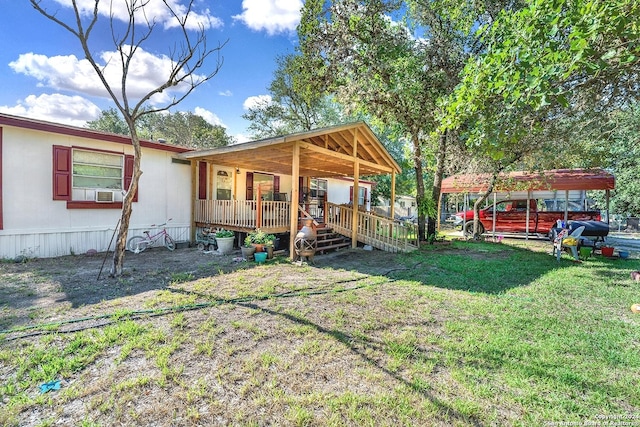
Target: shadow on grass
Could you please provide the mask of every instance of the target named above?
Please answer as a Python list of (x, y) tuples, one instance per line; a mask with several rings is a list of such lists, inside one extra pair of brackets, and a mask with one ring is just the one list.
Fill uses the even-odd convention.
[(340, 265), (341, 260), (351, 257), (361, 257), (360, 262), (351, 262), (352, 269), (365, 274), (378, 274), (394, 280), (404, 280), (418, 282), (424, 285), (453, 290), (492, 294), (502, 293), (509, 289), (528, 285), (533, 281), (555, 269), (575, 266), (568, 256), (564, 256), (559, 263), (549, 252), (538, 252), (523, 248), (515, 247), (504, 244), (455, 242), (448, 246), (428, 246), (408, 254), (390, 254), (382, 265), (379, 260), (374, 261), (375, 266), (368, 262), (365, 251), (355, 251), (336, 258), (334, 262), (328, 263), (324, 260), (319, 260), (318, 267)]
[[(296, 324), (311, 327), (316, 331), (338, 342), (369, 365), (429, 400), (441, 413), (446, 415), (442, 421), (447, 422), (464, 423), (465, 425), (482, 426), (482, 422), (475, 417), (462, 414), (457, 411), (451, 406), (432, 394), (422, 386), (405, 378), (400, 374), (386, 368), (382, 363), (371, 356), (373, 354), (387, 354), (390, 349), (385, 344), (360, 335), (357, 338), (346, 332), (336, 329), (328, 329), (305, 318), (287, 313), (277, 312), (253, 303), (239, 303), (237, 305), (272, 316), (279, 317)], [(416, 357), (426, 360), (430, 359), (427, 354), (421, 354)], [(421, 353), (426, 353), (425, 349), (421, 349)]]

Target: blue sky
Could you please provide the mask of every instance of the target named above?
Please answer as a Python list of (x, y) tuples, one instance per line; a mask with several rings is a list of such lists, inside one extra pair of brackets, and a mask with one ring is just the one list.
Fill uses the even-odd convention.
[[(0, 112), (79, 126), (99, 115), (100, 111), (115, 106), (103, 90), (93, 71), (88, 68), (78, 41), (72, 35), (34, 10), (28, 0), (0, 0), (0, 87)], [(208, 27), (206, 34), (209, 47), (228, 41), (221, 51), (224, 63), (218, 74), (195, 91), (172, 111), (191, 111), (201, 115), (210, 123), (224, 125), (229, 133), (242, 141), (247, 139), (247, 123), (241, 116), (256, 98), (268, 95), (267, 87), (272, 80), (276, 56), (293, 53), (297, 39), (294, 29), (299, 22), (302, 0), (196, 0), (193, 18)], [(175, 33), (165, 27), (169, 21), (161, 16), (161, 0), (150, 0), (148, 14), (155, 15), (158, 23), (149, 44), (143, 44), (144, 50), (136, 67), (137, 72), (131, 76), (132, 88), (140, 88), (140, 93), (155, 83), (166, 60), (177, 39)], [(105, 64), (108, 53), (114, 50), (106, 16), (100, 16), (106, 26), (98, 26), (89, 40), (92, 51), (101, 64)], [(43, 5), (62, 19), (70, 17), (69, 0), (42, 0)], [(78, 4), (92, 8), (95, 0), (78, 0)], [(187, 0), (169, 0), (173, 4), (185, 5)], [(113, 0), (114, 5), (123, 4), (123, 0)], [(213, 60), (205, 69), (213, 68)], [(132, 90), (133, 98), (138, 93)], [(163, 99), (154, 99), (160, 104)]]

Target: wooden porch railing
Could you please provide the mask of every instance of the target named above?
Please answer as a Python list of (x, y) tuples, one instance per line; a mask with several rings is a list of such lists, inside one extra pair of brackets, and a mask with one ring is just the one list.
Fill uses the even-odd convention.
[[(268, 232), (289, 232), (291, 202), (275, 201), (201, 200), (195, 200), (195, 223), (238, 230), (249, 230), (260, 228)], [(389, 252), (407, 252), (418, 248), (418, 234), (417, 227), (368, 212), (358, 212), (356, 228), (358, 241)], [(349, 237), (352, 235), (353, 210), (350, 206), (327, 203), (321, 213), (325, 223), (336, 232)]]
[[(389, 252), (408, 252), (418, 248), (418, 231), (416, 226), (396, 221), (391, 219), (367, 212), (358, 212), (356, 228), (358, 241)], [(351, 231), (353, 228), (353, 208), (350, 206), (327, 203), (325, 223), (335, 231), (346, 236), (351, 236)]]
[(276, 201), (265, 201), (253, 200), (249, 201), (233, 200), (195, 200), (195, 222), (220, 227), (224, 227), (232, 229), (250, 229), (261, 228), (272, 232), (289, 230), (290, 212), (290, 202)]

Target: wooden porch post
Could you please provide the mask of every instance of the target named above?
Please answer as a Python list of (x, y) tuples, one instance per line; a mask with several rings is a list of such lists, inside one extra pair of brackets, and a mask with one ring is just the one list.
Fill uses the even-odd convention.
[(191, 180), (192, 206), (190, 218), (190, 224), (191, 222), (190, 231), (190, 242), (191, 244), (195, 243), (196, 233), (196, 229), (195, 222), (197, 206), (197, 193), (198, 189), (197, 180), (197, 160), (191, 160)]
[(293, 261), (295, 258), (294, 240), (298, 230), (298, 212), (299, 190), (300, 146), (298, 142), (294, 142), (292, 149), (292, 192), (290, 206), (290, 257)]
[(359, 206), (359, 162), (356, 160), (354, 163), (354, 178), (353, 193), (352, 216), (352, 233), (351, 237), (352, 241), (352, 248), (357, 248), (357, 237)]
[(353, 143), (354, 173), (353, 197), (352, 212), (352, 233), (351, 237), (352, 241), (352, 248), (357, 248), (358, 215), (359, 211), (359, 163), (357, 156), (358, 146), (358, 131), (356, 128), (354, 132)]
[(256, 220), (255, 224), (256, 228), (261, 228), (262, 226), (262, 200), (261, 187), (259, 184), (256, 189), (256, 216), (255, 220)]
[(390, 218), (394, 220), (395, 214), (395, 187), (396, 175), (395, 170), (393, 170), (391, 176), (391, 190), (390, 211)]
[[(390, 204), (390, 208), (389, 215), (392, 221), (394, 220), (395, 216), (395, 188), (396, 174), (394, 169), (391, 174), (391, 189)], [(389, 237), (392, 238), (394, 230), (393, 222), (391, 222), (389, 226)]]

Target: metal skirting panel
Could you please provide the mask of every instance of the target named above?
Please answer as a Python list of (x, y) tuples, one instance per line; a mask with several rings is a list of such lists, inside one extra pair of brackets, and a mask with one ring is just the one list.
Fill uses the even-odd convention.
[[(42, 231), (35, 231), (15, 233), (5, 230), (0, 233), (0, 259), (13, 259), (20, 255), (30, 258), (47, 258), (70, 255), (78, 255), (83, 254), (92, 249), (101, 252), (106, 252), (113, 237), (110, 250), (114, 249), (115, 244), (114, 229), (103, 229), (99, 230)], [(177, 242), (189, 241), (190, 231), (190, 226), (167, 227), (167, 231)], [(146, 229), (130, 228), (128, 236), (141, 234)]]

